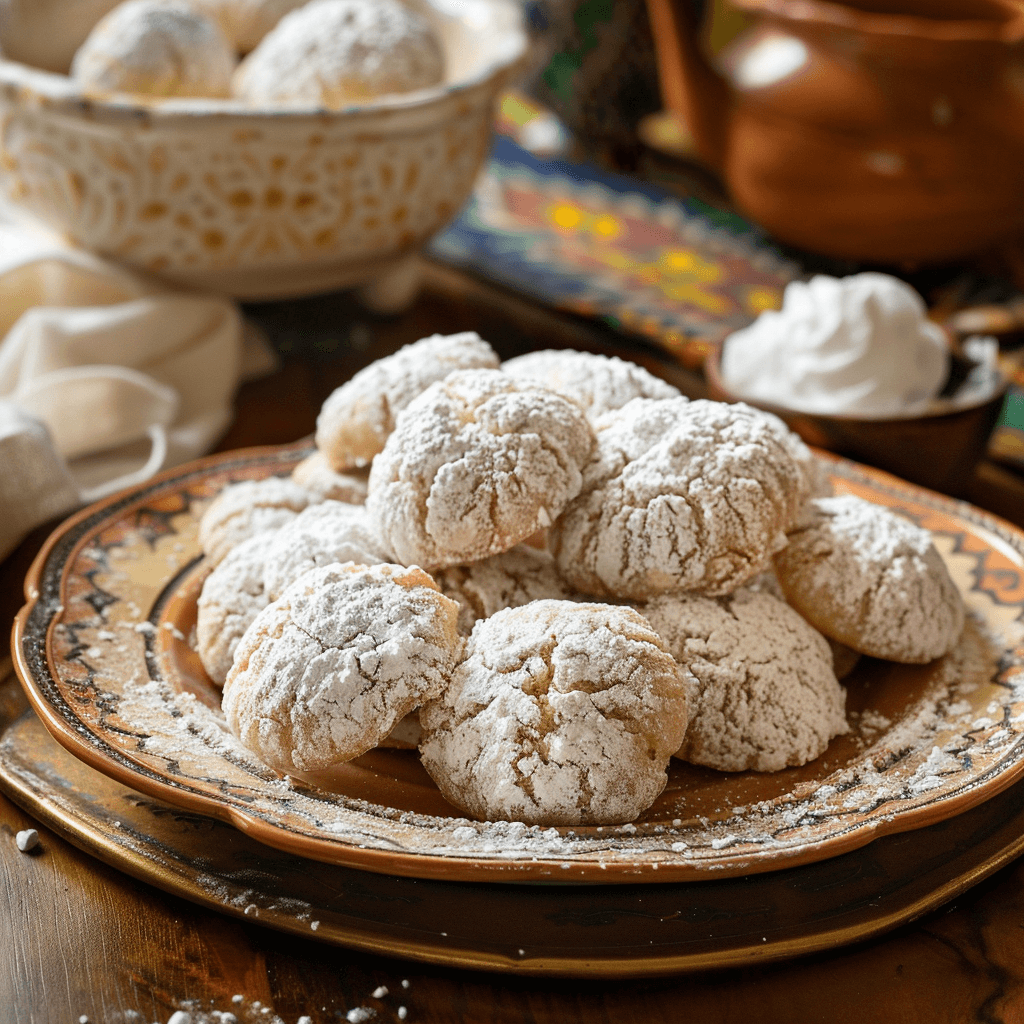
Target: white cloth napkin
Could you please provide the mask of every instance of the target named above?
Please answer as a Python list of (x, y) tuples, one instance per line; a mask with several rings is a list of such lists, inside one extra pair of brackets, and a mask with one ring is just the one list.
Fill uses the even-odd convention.
[[(198, 456), (210, 448), (230, 422), (232, 400), (243, 364), (243, 321), (235, 303), (219, 297), (178, 292), (72, 246), (48, 230), (0, 216), (0, 559), (34, 526), (75, 506), (145, 479), (162, 469)], [(256, 362), (266, 364), (267, 354), (255, 352)]]

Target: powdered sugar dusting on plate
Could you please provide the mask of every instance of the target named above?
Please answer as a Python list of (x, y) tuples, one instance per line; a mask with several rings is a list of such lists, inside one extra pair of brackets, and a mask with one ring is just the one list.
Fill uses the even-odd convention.
[[(955, 573), (972, 610), (963, 636), (953, 652), (931, 666), (888, 666), (865, 658), (849, 680), (850, 693), (860, 695), (851, 736), (838, 738), (813, 765), (762, 778), (750, 802), (691, 803), (683, 785), (688, 767), (673, 768), (668, 789), (651, 811), (630, 825), (547, 828), (507, 822), (484, 823), (441, 811), (427, 813), (397, 790), (382, 803), (345, 792), (312, 789), (265, 768), (227, 732), (214, 688), (181, 670), (179, 658), (194, 654), (178, 636), (191, 632), (172, 602), (202, 571), (196, 534), (199, 503), (217, 489), (215, 481), (194, 471), (165, 479), (128, 505), (112, 503), (76, 525), (55, 568), (58, 584), (43, 574), (35, 619), (41, 622), (57, 677), (34, 680), (39, 696), (103, 764), (174, 803), (247, 820), (254, 836), (321, 860), (399, 873), (464, 878), (546, 878), (562, 881), (670, 880), (771, 869), (852, 848), (876, 835), (938, 820), (968, 806), (977, 792), (1015, 778), (1024, 757), (1024, 677), (1017, 652), (1022, 602), (999, 576), (980, 572), (982, 557), (1024, 567), (1024, 539), (980, 513), (892, 486), (893, 499), (919, 516), (947, 517), (936, 543), (945, 558), (953, 546), (977, 571)], [(888, 494), (879, 483), (855, 468), (839, 465), (836, 481), (862, 493)], [(373, 757), (403, 757), (400, 764), (417, 767), (415, 752), (374, 752)], [(267, 473), (279, 472), (286, 458), (264, 460)], [(239, 464), (225, 461), (222, 479), (238, 473)], [(986, 545), (990, 533), (1004, 548)]]

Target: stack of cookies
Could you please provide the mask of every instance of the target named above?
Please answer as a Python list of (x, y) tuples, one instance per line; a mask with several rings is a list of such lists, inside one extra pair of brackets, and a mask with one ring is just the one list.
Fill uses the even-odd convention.
[(746, 406), (692, 401), (633, 363), (579, 352), (538, 352), (503, 363), (477, 334), (428, 337), (370, 366), (329, 397), (318, 420), (317, 449), (291, 476), (229, 486), (201, 520), (200, 540), (212, 566), (199, 603), (198, 651), (211, 679), (224, 686), (223, 706), (230, 728), (257, 756), (282, 773), (323, 772), (380, 744), (417, 746), (424, 765), (449, 802), (479, 818), (551, 825), (616, 824), (637, 818), (664, 789), (671, 756), (725, 771), (772, 771), (814, 760), (847, 725), (841, 676), (861, 653), (911, 663), (928, 662), (953, 648), (964, 625), (964, 605), (926, 531), (879, 506), (851, 497), (834, 497), (821, 463), (777, 418)]

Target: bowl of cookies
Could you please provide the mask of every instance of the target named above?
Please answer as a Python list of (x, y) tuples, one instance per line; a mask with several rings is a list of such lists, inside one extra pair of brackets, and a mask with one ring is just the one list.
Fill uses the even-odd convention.
[(279, 298), (350, 286), (400, 286), (418, 249), (453, 216), (468, 196), (488, 148), (494, 99), (524, 58), (528, 42), (513, 0), (312, 0), (128, 0), (111, 8), (91, 29), (63, 74), (20, 62), (19, 52), (36, 53), (20, 36), (0, 40), (6, 59), (0, 61), (0, 189), (3, 195), (86, 248), (172, 282), (249, 299)]
[(1024, 534), (994, 517), (872, 471), (815, 454), (776, 417), (744, 405), (688, 400), (669, 384), (625, 360), (574, 352), (536, 352), (504, 362), (471, 332), (426, 338), (370, 365), (327, 398), (312, 442), (223, 454), (170, 472), (81, 512), (54, 534), (31, 570), (13, 641), (18, 672), (41, 719), (74, 753), (136, 789), (237, 825), (267, 844), (323, 861), (393, 874), (461, 880), (668, 881), (744, 875), (824, 859), (888, 834), (940, 821), (998, 792), (1024, 772), (1024, 674), (1019, 671), (1024, 595)]

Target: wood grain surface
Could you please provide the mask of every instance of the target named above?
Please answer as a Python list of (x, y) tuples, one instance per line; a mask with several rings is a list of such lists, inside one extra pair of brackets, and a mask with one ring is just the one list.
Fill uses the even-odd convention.
[[(0, 795), (0, 1024), (166, 1022), (180, 1009), (204, 1024), (214, 1010), (234, 1013), (239, 1021), (278, 1021), (294, 1024), (304, 1015), (316, 1024), (349, 1020), (429, 1022), (632, 1024), (758, 1022), (898, 1022), (902, 1024), (1024, 1022), (1024, 864), (1016, 862), (945, 907), (874, 942), (779, 965), (651, 981), (613, 982), (523, 979), (430, 967), (352, 952), (283, 934), (200, 908), (108, 868), (36, 823)], [(317, 409), (330, 390), (371, 359), (426, 334), (476, 328), (506, 355), (553, 344), (622, 351), (619, 339), (590, 325), (524, 305), (512, 296), (434, 268), (421, 299), (408, 314), (390, 321), (369, 320), (341, 296), (251, 310), (285, 352), (279, 372), (241, 388), (237, 419), (220, 447), (289, 442), (312, 431)], [(1024, 485), (1013, 475), (986, 465), (963, 489), (977, 503), (1024, 525)], [(0, 568), (0, 614), (7, 623), (21, 602), (20, 579), (47, 532), (40, 528)], [(700, 382), (647, 349), (638, 352), (691, 394), (699, 394)], [(13, 836), (27, 827), (39, 827), (42, 844), (33, 854), (19, 853)]]

